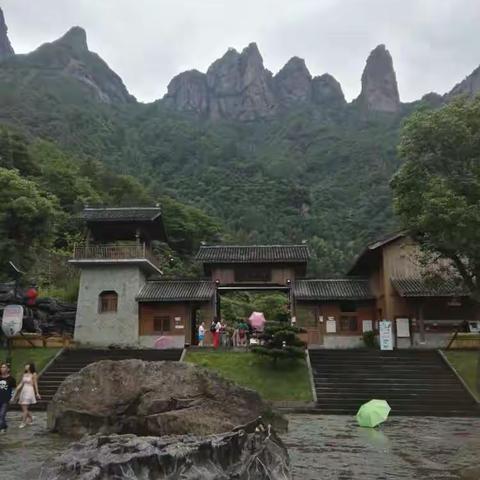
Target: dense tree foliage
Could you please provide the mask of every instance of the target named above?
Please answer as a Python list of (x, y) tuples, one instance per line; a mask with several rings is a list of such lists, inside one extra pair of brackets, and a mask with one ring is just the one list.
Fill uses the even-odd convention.
[(267, 320), (280, 321), (284, 321), (289, 318), (288, 311), (288, 296), (284, 293), (279, 292), (275, 293), (262, 293), (245, 291), (243, 292), (236, 292), (223, 294), (221, 298), (221, 317), (226, 320), (228, 324), (233, 324), (239, 322), (245, 322), (254, 311), (262, 312)]
[(162, 260), (166, 275), (193, 275), (195, 271), (192, 265), (192, 257), (203, 240), (210, 241), (221, 238), (221, 228), (216, 222), (195, 207), (183, 205), (170, 197), (156, 195), (135, 178), (124, 174), (114, 173), (108, 166), (88, 157), (71, 155), (52, 143), (35, 138), (28, 138), (15, 129), (1, 127), (0, 132), (0, 243), (0, 275), (4, 278), (9, 274), (8, 261), (13, 260), (27, 273), (40, 283), (52, 287), (66, 284), (77, 277), (66, 266), (74, 241), (82, 241), (83, 227), (78, 215), (86, 205), (100, 205), (113, 206), (162, 204), (164, 220), (173, 238), (169, 245), (156, 245), (156, 251)]
[(473, 101), (459, 100), (435, 111), (420, 112), (412, 116), (405, 125), (398, 151), (405, 162), (392, 182), (395, 198), (395, 208), (404, 226), (420, 244), (429, 261), (441, 257), (453, 265), (465, 283), (472, 291), (476, 299), (480, 301), (480, 97)]

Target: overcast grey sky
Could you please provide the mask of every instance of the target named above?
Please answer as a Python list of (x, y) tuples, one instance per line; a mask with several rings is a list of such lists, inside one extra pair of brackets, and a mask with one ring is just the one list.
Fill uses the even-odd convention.
[(402, 101), (414, 100), (433, 90), (443, 94), (480, 64), (480, 0), (0, 0), (9, 29), (10, 39), (17, 53), (24, 53), (60, 36), (74, 24), (86, 28), (90, 50), (97, 52), (123, 79), (130, 92), (143, 102), (162, 97), (170, 79), (181, 71), (194, 68), (203, 71), (230, 47), (240, 50), (253, 40), (257, 43), (264, 59), (265, 66), (275, 73), (293, 55), (304, 58), (312, 76), (328, 72), (337, 78), (349, 100), (357, 96), (360, 89), (360, 79), (367, 55), (377, 44), (384, 43), (392, 54)]

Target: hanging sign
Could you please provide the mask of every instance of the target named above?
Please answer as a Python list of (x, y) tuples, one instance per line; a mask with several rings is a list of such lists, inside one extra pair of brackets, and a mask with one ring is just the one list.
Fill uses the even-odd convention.
[(393, 350), (393, 339), (392, 322), (388, 320), (383, 320), (379, 322), (379, 326), (380, 350)]
[(3, 312), (2, 323), (2, 329), (4, 333), (7, 337), (12, 337), (16, 335), (21, 331), (23, 324), (23, 315), (24, 313), (22, 305), (9, 305), (5, 307)]

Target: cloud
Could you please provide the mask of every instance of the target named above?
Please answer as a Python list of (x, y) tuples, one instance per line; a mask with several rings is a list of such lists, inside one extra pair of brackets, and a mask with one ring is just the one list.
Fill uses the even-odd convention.
[(475, 41), (480, 20), (479, 0), (135, 0), (41, 0), (3, 0), (2, 4), (14, 48), (21, 53), (31, 51), (42, 43), (58, 38), (73, 25), (80, 25), (87, 30), (90, 50), (98, 52), (122, 78), (129, 89), (140, 100), (149, 101), (162, 97), (171, 78), (184, 70), (194, 68), (203, 71), (229, 47), (241, 49), (252, 41), (257, 42), (267, 67), (275, 73), (292, 55), (304, 57), (312, 74), (319, 75), (328, 71), (340, 81), (348, 99), (359, 94), (361, 73), (368, 53), (379, 43), (385, 43), (393, 56), (402, 101), (411, 101), (430, 91), (444, 93), (480, 64), (480, 48)]

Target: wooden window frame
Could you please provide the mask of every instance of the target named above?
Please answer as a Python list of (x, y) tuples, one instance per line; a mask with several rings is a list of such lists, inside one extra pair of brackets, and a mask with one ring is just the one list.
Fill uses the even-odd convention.
[[(167, 315), (155, 315), (153, 318), (152, 332), (155, 334), (171, 334), (172, 330), (172, 317)], [(159, 331), (156, 327), (156, 323), (158, 320), (161, 324), (161, 328)], [(168, 329), (164, 329), (165, 322), (166, 323), (168, 323)]]
[(102, 291), (99, 295), (98, 312), (99, 314), (116, 313), (118, 310), (118, 296), (117, 292), (113, 291)]
[[(359, 330), (359, 319), (357, 315), (358, 314), (352, 314), (350, 315), (343, 313), (339, 316), (339, 333), (344, 334), (357, 334)], [(343, 328), (343, 321), (348, 322), (348, 328)], [(352, 324), (352, 321), (356, 322), (355, 323), (356, 328), (354, 329), (351, 328)]]

